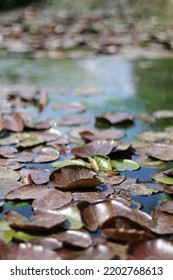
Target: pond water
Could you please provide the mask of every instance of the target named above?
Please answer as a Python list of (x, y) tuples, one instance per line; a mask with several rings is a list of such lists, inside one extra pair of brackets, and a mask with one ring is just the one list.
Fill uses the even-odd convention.
[[(173, 64), (171, 60), (141, 60), (133, 62), (121, 57), (103, 56), (92, 57), (80, 59), (66, 59), (56, 60), (44, 58), (40, 59), (33, 59), (21, 57), (8, 56), (0, 56), (0, 84), (12, 84), (33, 85), (39, 88), (47, 88), (49, 95), (49, 104), (45, 110), (41, 113), (41, 118), (49, 118), (54, 116), (55, 112), (51, 109), (54, 102), (65, 103), (63, 102), (79, 101), (84, 103), (88, 109), (84, 116), (90, 117), (91, 121), (89, 126), (94, 125), (94, 115), (108, 112), (145, 113), (152, 114), (155, 110), (164, 109), (172, 109), (173, 99), (172, 89), (173, 87)], [(138, 121), (135, 126), (126, 127), (126, 136), (123, 140), (128, 141), (133, 139), (142, 131), (153, 129), (158, 130), (163, 129), (166, 123), (162, 120), (152, 124)], [(156, 207), (158, 201), (162, 198), (162, 194), (157, 194), (149, 197), (135, 197), (135, 200), (142, 202), (144, 206), (143, 210), (149, 213)], [(141, 181), (151, 180), (151, 175), (158, 169), (148, 168), (142, 168), (138, 171), (125, 173), (131, 177), (138, 177)], [(26, 206), (22, 206), (16, 210), (28, 216), (31, 214), (31, 209)], [(13, 205), (6, 205), (5, 212), (9, 209), (13, 209)], [(63, 132), (67, 132), (67, 128), (60, 128)], [(171, 121), (168, 125), (173, 125)]]

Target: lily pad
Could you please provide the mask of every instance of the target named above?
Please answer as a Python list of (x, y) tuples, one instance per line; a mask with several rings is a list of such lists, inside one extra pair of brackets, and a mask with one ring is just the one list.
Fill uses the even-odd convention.
[(15, 132), (18, 132), (23, 131), (24, 127), (24, 124), (23, 119), (20, 113), (16, 112), (13, 113), (8, 115), (4, 115), (3, 118), (3, 127), (8, 130)]
[(147, 150), (147, 154), (152, 157), (163, 161), (173, 161), (173, 145), (171, 144), (162, 144), (164, 143), (160, 144), (159, 143), (157, 144), (155, 143), (152, 147)]
[(82, 130), (80, 133), (81, 137), (85, 140), (89, 141), (104, 140), (117, 140), (123, 137), (124, 137), (125, 134), (123, 130), (113, 129), (106, 129), (102, 130), (92, 129), (90, 130)]
[(66, 190), (81, 188), (83, 189), (88, 188), (92, 188), (101, 184), (100, 180), (94, 178), (95, 172), (87, 168), (82, 166), (78, 166), (74, 165), (75, 166), (66, 166), (52, 172), (49, 179), (52, 184), (57, 187), (61, 189)]
[(173, 110), (157, 110), (159, 111), (155, 111), (153, 114), (154, 117), (159, 119), (166, 118), (173, 118)]
[(156, 239), (158, 240), (138, 241), (131, 242), (127, 251), (128, 258), (130, 260), (173, 260), (173, 243), (171, 240), (163, 239)]
[(30, 244), (24, 243), (26, 244), (19, 244), (19, 245), (15, 243), (8, 244), (4, 244), (1, 240), (0, 242), (0, 259), (3, 260), (52, 260), (59, 259), (59, 258), (56, 253), (50, 250), (47, 250), (40, 246), (33, 246)]
[(165, 131), (161, 132), (163, 131), (158, 132), (157, 130), (157, 132), (153, 131), (145, 131), (147, 132), (143, 132), (138, 135), (138, 138), (142, 141), (151, 143), (152, 142), (162, 142), (169, 141), (173, 142), (173, 131)]
[(103, 171), (108, 171), (112, 170), (112, 169), (111, 165), (110, 160), (109, 158), (105, 156), (104, 156), (97, 155), (93, 156), (93, 158), (95, 161), (98, 167), (98, 170)]
[(77, 165), (87, 167), (88, 165), (88, 163), (80, 159), (76, 160), (67, 160), (59, 161), (52, 163), (52, 166), (55, 168), (61, 168), (66, 166)]
[(17, 170), (20, 169), (26, 165), (23, 164), (18, 162), (14, 159), (4, 159), (0, 158), (0, 166), (8, 168), (13, 170)]
[(26, 169), (22, 169), (20, 172), (21, 177), (25, 177), (29, 175), (30, 173), (32, 181), (36, 184), (41, 185), (47, 183), (49, 181), (50, 171), (46, 169), (40, 168), (24, 168)]
[(159, 210), (167, 212), (173, 214), (173, 201), (172, 200), (170, 201), (166, 201), (161, 203), (159, 207)]
[(14, 211), (10, 211), (4, 214), (4, 217), (6, 221), (7, 221), (9, 225), (15, 228), (17, 228), (34, 231), (45, 231), (53, 229), (57, 227), (65, 222), (66, 218), (64, 215), (60, 214), (55, 211), (52, 211), (36, 210), (34, 215), (32, 216), (31, 220), (28, 219)]
[(41, 197), (45, 192), (46, 194), (48, 190), (49, 191), (48, 187), (44, 185), (38, 185), (33, 184), (29, 185), (21, 186), (15, 189), (10, 191), (6, 194), (5, 199), (10, 200), (32, 200)]
[(111, 151), (119, 145), (119, 142), (117, 141), (109, 140), (111, 141), (101, 140), (97, 140), (99, 141), (94, 141), (90, 143), (80, 147), (73, 148), (71, 152), (75, 155), (80, 157), (85, 158), (90, 157), (94, 155), (100, 155), (105, 156), (111, 153)]
[(67, 229), (71, 229), (75, 230), (79, 229), (83, 227), (83, 223), (82, 221), (80, 212), (77, 207), (73, 206), (69, 207), (64, 207), (58, 210), (58, 213), (62, 214), (63, 216), (64, 214), (67, 220), (64, 224), (63, 227), (63, 228)]
[(0, 179), (6, 179), (4, 178), (15, 180), (13, 181), (18, 181), (20, 178), (20, 174), (17, 172), (5, 167), (0, 166)]
[(67, 231), (57, 234), (53, 234), (52, 237), (58, 239), (58, 241), (62, 242), (64, 245), (78, 247), (76, 248), (81, 248), (85, 249), (91, 246), (92, 242), (92, 239), (89, 234), (83, 231), (75, 230), (67, 230)]
[(36, 155), (33, 161), (33, 162), (38, 163), (45, 162), (49, 162), (57, 160), (60, 156), (60, 154), (58, 150), (52, 147), (42, 147), (39, 152), (38, 155)]
[(54, 210), (52, 209), (57, 209), (71, 202), (72, 198), (72, 196), (70, 192), (62, 192), (58, 190), (54, 189), (49, 189), (48, 191), (44, 192), (37, 198), (36, 198), (32, 204), (32, 207), (38, 209), (49, 209)]
[(114, 125), (128, 123), (133, 123), (134, 119), (134, 117), (135, 116), (121, 113), (106, 113), (106, 114), (98, 116), (96, 116), (96, 121), (103, 122), (107, 122), (111, 125)]
[(152, 175), (152, 178), (158, 182), (165, 184), (172, 185), (173, 185), (173, 177), (169, 177), (171, 176), (166, 175), (164, 171), (159, 171), (161, 172), (157, 172)]
[(56, 124), (64, 126), (76, 126), (88, 123), (89, 121), (90, 120), (86, 118), (73, 115), (72, 116), (64, 117), (57, 120), (56, 119)]
[(126, 159), (122, 159), (124, 160), (111, 160), (111, 164), (112, 168), (118, 171), (134, 170), (136, 170), (140, 168), (140, 165), (136, 162), (132, 160)]

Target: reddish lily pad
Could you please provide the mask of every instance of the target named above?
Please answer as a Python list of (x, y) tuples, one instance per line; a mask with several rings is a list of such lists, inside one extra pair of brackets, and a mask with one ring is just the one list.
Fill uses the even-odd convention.
[(96, 178), (100, 179), (103, 183), (108, 184), (112, 186), (118, 185), (124, 181), (126, 177), (124, 176), (126, 175), (119, 175), (114, 171), (107, 171), (105, 172), (99, 172), (96, 176)]
[(23, 244), (18, 244), (14, 243), (8, 244), (4, 244), (1, 240), (0, 243), (0, 259), (3, 260), (52, 260), (59, 259), (59, 258), (56, 253), (50, 250), (47, 250), (40, 246), (33, 246), (30, 244), (25, 243)]
[(80, 113), (86, 111), (86, 107), (84, 106), (85, 105), (79, 102), (71, 102), (69, 103), (64, 103), (52, 105), (54, 106), (52, 108), (55, 110), (60, 110), (64, 109), (69, 111), (67, 112), (74, 113)]
[(149, 227), (153, 232), (161, 235), (166, 234), (173, 234), (173, 215), (169, 213), (159, 210), (155, 210), (152, 216), (153, 222)]
[(8, 115), (4, 115), (3, 118), (3, 127), (8, 130), (12, 131), (17, 132), (23, 131), (24, 127), (24, 124), (23, 119), (20, 113), (16, 112)]
[(1, 183), (0, 184), (0, 199), (4, 199), (4, 198), (9, 192), (18, 188), (23, 185), (22, 184), (22, 183), (15, 180), (11, 178), (0, 178)]
[(58, 241), (62, 242), (64, 245), (68, 245), (76, 247), (85, 249), (91, 246), (92, 242), (92, 240), (89, 234), (83, 231), (71, 230), (67, 230), (67, 231), (57, 234), (53, 234), (52, 237), (58, 239)]
[(21, 176), (24, 177), (25, 177), (30, 174), (31, 176), (32, 181), (36, 184), (41, 184), (39, 185), (47, 183), (49, 181), (50, 171), (46, 169), (40, 168), (25, 168), (20, 171)]
[(7, 146), (0, 146), (0, 155), (4, 157), (5, 158), (9, 158), (13, 157), (16, 152), (18, 152), (18, 150), (16, 148)]
[(173, 214), (173, 201), (172, 200), (170, 201), (166, 201), (161, 203), (159, 207), (159, 210), (167, 212)]
[(13, 190), (12, 190), (6, 194), (5, 199), (10, 200), (32, 200), (38, 198), (39, 198), (50, 190), (49, 189), (47, 186), (43, 185), (38, 185), (32, 184), (30, 185), (21, 186)]
[(60, 119), (56, 120), (56, 124), (64, 126), (75, 126), (85, 124), (89, 122), (89, 119), (86, 118), (73, 115), (72, 116), (66, 117), (64, 117)]
[(38, 163), (45, 162), (49, 162), (57, 160), (60, 156), (60, 154), (58, 150), (52, 147), (42, 147), (39, 152), (37, 156), (36, 155), (33, 161), (34, 162)]
[(17, 170), (20, 169), (26, 165), (23, 164), (18, 162), (14, 159), (4, 159), (0, 158), (0, 166), (8, 168), (13, 170)]
[(84, 130), (80, 132), (81, 137), (85, 140), (89, 141), (104, 140), (117, 140), (123, 137), (124, 137), (125, 134), (123, 130), (110, 129), (106, 129), (102, 130), (93, 129), (91, 130)]
[(135, 241), (131, 243), (130, 244), (128, 249), (127, 252), (128, 257), (126, 257), (130, 260), (173, 260), (173, 243), (171, 240), (161, 239), (156, 239), (158, 240), (140, 241)]
[(103, 122), (107, 122), (111, 125), (114, 125), (126, 123), (133, 123), (134, 119), (134, 117), (135, 116), (121, 113), (106, 113), (106, 114), (98, 116), (96, 116), (96, 121)]
[(152, 157), (163, 161), (173, 161), (173, 145), (171, 144), (162, 144), (164, 143), (160, 144), (158, 143), (157, 145), (155, 142), (155, 144), (151, 146), (152, 147), (147, 150), (147, 154)]
[(131, 242), (137, 240), (137, 239), (144, 240), (152, 239), (152, 235), (151, 234), (147, 234), (147, 232), (143, 230), (132, 229), (118, 228), (120, 229), (108, 228), (102, 230), (103, 234), (110, 240), (118, 242), (123, 243)]
[(22, 229), (39, 231), (46, 230), (50, 230), (56, 228), (60, 225), (65, 222), (66, 218), (65, 216), (55, 211), (53, 211), (47, 210), (49, 211), (41, 210), (37, 210), (34, 215), (33, 215), (31, 220), (28, 219), (14, 211), (10, 211), (4, 214), (5, 221), (6, 220), (9, 224), (9, 225), (13, 227)]
[(14, 179), (12, 180), (17, 181), (21, 178), (20, 177), (19, 173), (18, 173), (15, 171), (11, 169), (4, 167), (0, 166), (0, 179), (6, 179), (4, 178), (10, 179)]
[(75, 155), (84, 158), (89, 157), (95, 155), (100, 155), (105, 156), (111, 153), (113, 149), (117, 147), (119, 144), (119, 142), (111, 140), (110, 141), (102, 140), (97, 140), (99, 141), (94, 141), (90, 143), (80, 147), (73, 148), (71, 152)]
[(78, 166), (74, 165), (75, 166), (66, 166), (52, 172), (50, 176), (50, 182), (55, 186), (61, 189), (66, 190), (74, 189), (79, 188), (85, 189), (86, 188), (92, 188), (101, 184), (101, 181), (97, 179), (93, 178), (95, 174), (96, 173), (87, 168), (82, 166)]
[(47, 191), (42, 193), (42, 195), (35, 199), (33, 203), (32, 202), (32, 207), (38, 209), (56, 209), (66, 205), (67, 204), (71, 202), (72, 198), (72, 196), (70, 192), (62, 192), (58, 190), (54, 189), (50, 189)]

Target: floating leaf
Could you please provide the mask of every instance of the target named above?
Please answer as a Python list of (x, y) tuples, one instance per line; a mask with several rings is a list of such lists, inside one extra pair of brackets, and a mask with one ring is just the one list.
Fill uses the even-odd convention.
[(74, 230), (79, 229), (83, 227), (83, 222), (82, 222), (80, 213), (77, 207), (65, 207), (63, 208), (58, 210), (58, 213), (62, 214), (63, 216), (64, 214), (67, 220), (64, 224), (63, 227), (66, 229), (72, 229)]
[(140, 241), (135, 241), (129, 244), (129, 247), (127, 251), (128, 259), (131, 260), (173, 260), (173, 243), (171, 240), (163, 239), (156, 239), (158, 240)]
[(14, 180), (15, 179), (9, 178), (11, 179), (5, 178), (0, 178), (0, 199), (4, 199), (4, 197), (5, 197), (7, 193), (20, 187), (21, 185), (22, 187), (22, 183)]
[(85, 124), (89, 122), (89, 119), (86, 118), (73, 115), (72, 116), (64, 117), (60, 119), (56, 120), (56, 124), (66, 126), (73, 126)]
[(50, 182), (57, 187), (61, 189), (66, 190), (80, 188), (92, 188), (101, 184), (101, 181), (93, 178), (95, 174), (96, 173), (87, 168), (82, 166), (78, 166), (74, 165), (75, 166), (66, 166), (52, 172), (50, 176)]
[(91, 129), (89, 130), (83, 130), (80, 132), (79, 132), (82, 138), (88, 141), (105, 140), (117, 140), (123, 137), (124, 137), (125, 134), (124, 131), (115, 129), (105, 129), (103, 130)]
[(38, 163), (45, 162), (50, 162), (56, 160), (60, 157), (60, 154), (58, 150), (52, 147), (42, 147), (39, 152), (37, 156), (36, 155), (33, 161), (34, 162)]
[(103, 183), (108, 184), (112, 186), (114, 186), (118, 185), (124, 181), (126, 177), (125, 175), (119, 175), (114, 171), (107, 171), (105, 172), (99, 172), (96, 176), (96, 178), (100, 179)]
[(56, 253), (52, 251), (44, 249), (43, 247), (39, 246), (33, 246), (30, 244), (24, 243), (26, 244), (19, 244), (19, 245), (14, 243), (8, 244), (9, 245), (2, 243), (4, 242), (0, 241), (0, 259), (3, 260), (52, 260), (59, 259)]
[(35, 238), (35, 236), (33, 235), (28, 234), (21, 231), (16, 231), (12, 229), (6, 221), (0, 221), (0, 240), (2, 240), (6, 243), (8, 243), (14, 238), (18, 240), (25, 241), (29, 240), (33, 238)]
[(23, 131), (24, 127), (24, 124), (23, 119), (20, 113), (16, 112), (13, 113), (8, 115), (4, 115), (3, 118), (3, 127), (8, 130), (12, 131), (17, 132)]
[(159, 210), (167, 212), (173, 214), (173, 201), (172, 200), (170, 201), (166, 201), (161, 203), (159, 207)]
[(98, 116), (96, 116), (96, 121), (103, 122), (107, 122), (112, 125), (114, 125), (126, 123), (133, 123), (134, 117), (135, 116), (131, 115), (120, 113), (106, 113), (106, 114)]
[(173, 139), (173, 131), (167, 132), (169, 131), (160, 132), (156, 131), (158, 132), (152, 131), (145, 131), (147, 132), (143, 132), (138, 135), (138, 137), (141, 141), (148, 142), (160, 142), (171, 141), (172, 143)]
[(118, 171), (134, 170), (136, 170), (140, 168), (140, 165), (136, 162), (132, 160), (124, 159), (122, 160), (111, 160), (111, 164), (112, 168)]
[(36, 199), (34, 201), (32, 204), (32, 207), (38, 209), (56, 209), (61, 207), (71, 202), (72, 198), (72, 196), (70, 192), (62, 192), (55, 189), (49, 189), (48, 191), (44, 192)]
[(19, 180), (20, 176), (18, 172), (17, 174), (17, 172), (5, 167), (0, 166), (0, 179), (5, 179), (5, 178), (14, 180), (15, 181)]
[(111, 165), (110, 160), (109, 158), (105, 156), (96, 155), (94, 156), (93, 157), (93, 158), (96, 162), (99, 170), (102, 171), (108, 171), (112, 170), (112, 169)]
[(25, 168), (20, 171), (21, 176), (24, 177), (28, 176), (30, 173), (32, 181), (36, 184), (41, 184), (39, 185), (47, 183), (49, 181), (50, 171), (46, 169), (40, 168)]
[(91, 246), (92, 242), (92, 240), (89, 234), (83, 231), (71, 230), (67, 230), (67, 231), (57, 234), (53, 234), (52, 237), (58, 239), (58, 241), (62, 242), (64, 245), (68, 245), (76, 247), (85, 249)]
[(44, 185), (38, 185), (33, 184), (29, 185), (21, 186), (11, 191), (6, 194), (5, 199), (10, 200), (32, 200), (40, 197), (48, 191), (49, 191), (48, 187)]
[(77, 165), (87, 167), (88, 165), (88, 163), (80, 159), (76, 160), (65, 160), (52, 163), (52, 166), (55, 168), (61, 168), (67, 166), (73, 165)]
[(159, 111), (155, 111), (153, 114), (154, 117), (159, 119), (166, 118), (173, 118), (173, 111), (171, 110), (157, 110)]
[(4, 214), (5, 221), (6, 220), (9, 224), (9, 225), (16, 228), (39, 231), (46, 230), (50, 230), (56, 228), (60, 225), (65, 222), (66, 219), (64, 215), (57, 213), (59, 212), (54, 211), (36, 210), (34, 215), (32, 216), (31, 220), (28, 219), (14, 211), (10, 211)]
[(69, 103), (64, 103), (52, 105), (54, 106), (52, 108), (55, 110), (60, 110), (64, 109), (69, 111), (67, 112), (74, 113), (80, 113), (86, 111), (86, 107), (84, 106), (85, 105), (79, 102), (71, 102)]
[(20, 169), (25, 166), (23, 165), (25, 164), (22, 164), (18, 162), (14, 159), (4, 159), (0, 158), (0, 166), (10, 168), (8, 169), (16, 170)]
[(148, 155), (154, 158), (156, 158), (163, 161), (173, 161), (173, 145), (171, 144), (163, 144), (155, 143), (155, 144), (151, 146), (152, 147), (148, 149), (147, 152)]
[(157, 172), (152, 175), (152, 178), (158, 182), (165, 184), (172, 185), (173, 185), (173, 177), (169, 177), (171, 176), (166, 175), (164, 171), (159, 171), (161, 172)]
[(98, 141), (94, 141), (90, 143), (80, 147), (73, 148), (71, 152), (75, 155), (81, 157), (85, 158), (90, 157), (94, 155), (101, 155), (105, 156), (111, 153), (111, 152), (114, 148), (118, 146), (119, 142), (111, 140), (109, 141), (104, 140), (100, 140)]

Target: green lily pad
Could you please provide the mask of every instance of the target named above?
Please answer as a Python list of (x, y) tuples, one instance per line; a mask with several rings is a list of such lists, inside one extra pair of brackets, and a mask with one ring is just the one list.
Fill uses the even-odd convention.
[(36, 238), (36, 236), (31, 234), (28, 234), (24, 232), (20, 231), (16, 231), (12, 229), (6, 221), (0, 221), (0, 239), (2, 240), (6, 243), (8, 243), (14, 238), (21, 241), (26, 241), (31, 239)]
[(67, 220), (63, 225), (64, 228), (67, 229), (79, 229), (83, 227), (83, 225), (81, 217), (80, 212), (77, 207), (65, 207), (63, 208), (59, 210), (58, 209), (58, 213), (62, 214), (63, 215), (67, 218)]
[(152, 178), (158, 182), (159, 182), (164, 184), (173, 185), (173, 177), (171, 177), (165, 174), (164, 171), (160, 171), (162, 172), (157, 172), (152, 175)]
[(112, 168), (118, 171), (124, 171), (128, 170), (131, 171), (136, 170), (140, 168), (140, 165), (136, 162), (132, 160), (125, 159), (123, 160), (111, 160), (111, 164)]
[(67, 166), (74, 165), (78, 165), (82, 166), (87, 167), (88, 164), (84, 161), (82, 160), (65, 160), (61, 161), (58, 161), (53, 163), (52, 166), (56, 168), (61, 168)]
[(112, 170), (111, 163), (110, 164), (110, 159), (108, 157), (99, 155), (95, 155), (94, 157), (93, 155), (93, 158), (95, 161), (97, 165), (99, 170), (102, 171), (108, 171)]

